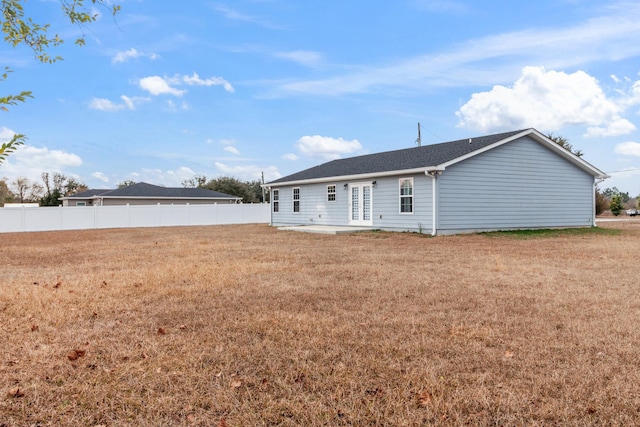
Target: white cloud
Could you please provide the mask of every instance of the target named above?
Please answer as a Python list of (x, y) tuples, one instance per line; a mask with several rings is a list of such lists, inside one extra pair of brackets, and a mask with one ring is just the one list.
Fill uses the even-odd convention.
[(293, 161), (298, 160), (299, 156), (293, 153), (287, 153), (282, 156), (283, 159)]
[(203, 86), (207, 87), (214, 86), (222, 86), (228, 92), (236, 91), (228, 81), (221, 77), (213, 77), (206, 79), (202, 79), (195, 71), (191, 76), (186, 75), (182, 76), (178, 75), (171, 77), (149, 76), (139, 80), (139, 86), (153, 95), (160, 95), (167, 94), (179, 97), (183, 96), (187, 91), (175, 87), (183, 84), (191, 86)]
[(567, 125), (583, 125), (590, 126), (587, 136), (606, 135), (618, 135), (632, 131), (636, 128), (628, 121), (619, 116), (623, 110), (616, 102), (607, 98), (595, 78), (582, 71), (570, 74), (554, 71), (547, 71), (542, 67), (524, 67), (520, 78), (510, 87), (497, 85), (490, 91), (473, 94), (470, 100), (460, 108), (456, 114), (460, 120), (458, 126), (485, 132), (512, 129), (534, 127), (542, 131), (555, 131)]
[(95, 172), (91, 174), (92, 177), (105, 183), (109, 183), (109, 179), (104, 173), (100, 172)]
[(122, 100), (122, 103), (115, 103), (110, 100), (102, 98), (93, 98), (89, 104), (89, 108), (104, 111), (113, 112), (123, 110), (135, 110), (139, 104), (149, 101), (149, 98), (141, 97), (130, 97), (123, 95), (119, 98)]
[(178, 97), (182, 96), (186, 92), (183, 90), (181, 90), (171, 87), (167, 79), (157, 76), (149, 76), (151, 77), (146, 77), (139, 80), (139, 85), (142, 89), (147, 91), (155, 96), (165, 94), (173, 95)]
[[(77, 155), (59, 150), (51, 150), (45, 147), (37, 147), (29, 145), (24, 145), (20, 147), (5, 160), (0, 167), (0, 174), (7, 177), (10, 180), (23, 176), (28, 178), (33, 181), (40, 182), (42, 172), (58, 172), (71, 175), (64, 169), (81, 166), (83, 162), (81, 158)], [(2, 128), (1, 137), (6, 134), (5, 128)]]
[(341, 155), (357, 152), (362, 150), (362, 146), (357, 140), (347, 141), (341, 138), (324, 137), (319, 135), (315, 135), (313, 136), (304, 136), (298, 140), (297, 148), (303, 154), (310, 157), (318, 157), (328, 159), (336, 159), (341, 157)]
[[(628, 41), (640, 38), (640, 3), (622, 2), (620, 4), (606, 7), (604, 15), (582, 21), (576, 24), (557, 27), (534, 27), (512, 32), (505, 32), (467, 41), (429, 54), (412, 57), (400, 62), (387, 64), (368, 64), (352, 65), (347, 68), (348, 72), (321, 79), (292, 81), (287, 80), (273, 90), (272, 95), (293, 94), (310, 94), (322, 96), (336, 96), (351, 93), (381, 93), (381, 88), (399, 88), (416, 92), (438, 88), (480, 86), (511, 82), (522, 67), (531, 64), (543, 64), (552, 69), (575, 69), (594, 62), (611, 62), (640, 56), (640, 44)], [(434, 2), (422, 1), (433, 6)], [(442, 6), (448, 2), (439, 2)]]
[(318, 65), (322, 60), (322, 56), (320, 53), (312, 51), (296, 50), (298, 51), (276, 52), (275, 57), (287, 60), (308, 67), (314, 67)]
[(227, 92), (234, 92), (235, 90), (231, 84), (223, 78), (219, 77), (212, 77), (208, 79), (201, 79), (195, 71), (192, 76), (183, 76), (182, 81), (188, 85), (208, 86), (215, 86), (222, 85)]
[(235, 147), (230, 145), (228, 145), (224, 147), (224, 151), (226, 151), (236, 155), (238, 155), (240, 154), (239, 150)]
[(243, 180), (260, 180), (264, 171), (265, 182), (274, 180), (282, 177), (276, 166), (261, 167), (256, 165), (232, 166), (219, 162), (215, 162), (214, 165), (218, 171), (220, 171), (222, 176), (231, 176)]
[(640, 143), (636, 142), (623, 142), (625, 143), (620, 143), (615, 146), (614, 151), (615, 153), (624, 155), (629, 156), (635, 156), (640, 157)]
[(89, 105), (89, 108), (104, 111), (118, 111), (124, 108), (125, 106), (121, 104), (116, 104), (111, 101), (107, 99), (101, 98), (93, 98)]
[(227, 19), (229, 20), (257, 24), (266, 28), (273, 29), (279, 29), (279, 27), (267, 21), (260, 18), (242, 13), (234, 9), (232, 9), (224, 5), (218, 5), (213, 8)]
[(2, 126), (1, 128), (0, 126), (0, 143), (5, 143), (10, 141), (16, 133), (16, 132), (6, 127)]
[(606, 125), (605, 127), (589, 127), (586, 132), (585, 137), (604, 137), (624, 135), (628, 134), (636, 130), (636, 126), (626, 119), (619, 118), (614, 120)]
[(151, 184), (164, 186), (167, 187), (182, 187), (182, 182), (191, 178), (195, 175), (194, 171), (187, 167), (179, 167), (178, 169), (174, 170), (151, 169), (145, 168), (138, 172), (132, 172), (125, 178), (122, 180), (132, 180), (136, 182), (146, 182)]
[(189, 104), (185, 101), (184, 101), (179, 105), (178, 105), (172, 100), (167, 100), (166, 103), (166, 110), (172, 112), (177, 112), (179, 109), (184, 111), (189, 110)]
[(143, 53), (138, 51), (134, 48), (124, 51), (117, 52), (112, 59), (112, 63), (114, 64), (127, 62), (129, 59), (133, 59), (141, 57), (145, 57), (154, 60), (158, 58), (158, 55), (154, 53), (148, 54)]

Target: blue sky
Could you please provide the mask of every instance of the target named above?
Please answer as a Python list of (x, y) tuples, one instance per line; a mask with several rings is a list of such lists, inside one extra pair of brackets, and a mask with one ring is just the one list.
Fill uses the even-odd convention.
[(196, 174), (254, 180), (264, 174), (267, 181), (337, 158), (416, 146), (417, 122), (422, 124), (422, 145), (529, 127), (564, 137), (585, 153), (583, 158), (612, 176), (601, 187), (617, 187), (635, 197), (640, 193), (640, 4), (631, 1), (543, 0), (535, 2), (430, 0), (354, 1), (241, 0), (224, 2), (211, 1), (125, 0), (115, 20), (107, 13), (85, 30), (86, 46), (77, 48), (72, 42), (82, 31), (64, 22), (58, 0), (29, 0), (27, 10), (38, 21), (47, 23), (68, 42), (52, 51), (65, 59), (54, 64), (38, 64), (28, 50), (0, 45), (0, 58), (15, 71), (0, 86), (1, 96), (30, 89), (36, 98), (0, 114), (0, 142), (16, 132), (27, 134), (29, 141), (0, 166), (0, 176), (12, 180), (22, 175), (39, 182), (43, 170), (78, 177), (91, 188), (112, 188), (125, 179), (175, 187)]

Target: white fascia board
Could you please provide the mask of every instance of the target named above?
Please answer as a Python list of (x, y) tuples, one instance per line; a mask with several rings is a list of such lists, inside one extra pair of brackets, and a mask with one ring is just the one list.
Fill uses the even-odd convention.
[(605, 173), (582, 159), (554, 142), (547, 137), (536, 130), (531, 128), (478, 150), (472, 152), (468, 154), (439, 165), (442, 169), (495, 148), (525, 136), (529, 136), (539, 143), (544, 145), (548, 148), (575, 165), (596, 177), (603, 179), (610, 178)]
[(441, 170), (440, 168), (433, 166), (435, 167), (424, 167), (413, 169), (388, 171), (384, 172), (377, 172), (364, 174), (346, 175), (318, 178), (312, 179), (291, 181), (276, 183), (269, 183), (262, 185), (266, 188), (270, 188), (306, 184), (311, 184), (332, 182), (345, 181), (354, 181), (371, 179), (375, 179), (383, 177), (413, 174), (423, 174), (433, 170)]

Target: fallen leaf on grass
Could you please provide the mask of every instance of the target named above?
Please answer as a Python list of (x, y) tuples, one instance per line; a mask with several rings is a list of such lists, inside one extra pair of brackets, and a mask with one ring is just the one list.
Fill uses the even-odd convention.
[(39, 326), (35, 324), (32, 324), (31, 327), (31, 331), (33, 332), (38, 330), (39, 328)]
[(160, 327), (161, 328), (158, 328), (157, 334), (161, 335), (165, 335), (166, 334), (166, 330), (164, 328)]
[(53, 288), (57, 288), (56, 289), (60, 287), (62, 283), (63, 282), (59, 281), (54, 285), (53, 284)]
[(228, 423), (227, 425), (226, 420), (225, 418), (221, 418), (219, 423), (218, 426), (219, 427), (228, 427)]
[(511, 351), (507, 350), (504, 354), (504, 358), (512, 358), (514, 355), (515, 354)]
[(12, 389), (7, 393), (8, 397), (15, 398), (19, 398), (24, 396), (24, 392), (18, 387)]
[(81, 357), (85, 356), (86, 352), (85, 350), (74, 350), (70, 352), (69, 352), (67, 356), (70, 361), (74, 361)]
[(418, 405), (423, 407), (426, 406), (430, 405), (433, 399), (433, 398), (432, 394), (428, 391), (425, 390), (420, 392), (417, 394)]
[(179, 329), (184, 329), (182, 330), (186, 329), (186, 325), (183, 324), (179, 326)]
[(231, 382), (230, 386), (232, 389), (236, 389), (240, 387), (241, 387), (242, 383), (240, 380), (235, 380)]

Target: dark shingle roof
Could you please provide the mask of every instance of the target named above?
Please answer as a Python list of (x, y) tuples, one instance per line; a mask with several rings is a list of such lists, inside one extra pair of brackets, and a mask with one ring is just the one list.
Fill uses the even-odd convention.
[(113, 190), (90, 190), (70, 196), (72, 198), (89, 198), (96, 196), (109, 198), (113, 197), (132, 198), (140, 197), (153, 198), (239, 198), (239, 197), (219, 192), (201, 188), (178, 188), (162, 187), (142, 182)]
[(424, 146), (385, 152), (335, 160), (310, 168), (270, 182), (270, 184), (343, 176), (408, 170), (440, 165), (478, 150), (522, 132), (522, 130), (503, 133)]

